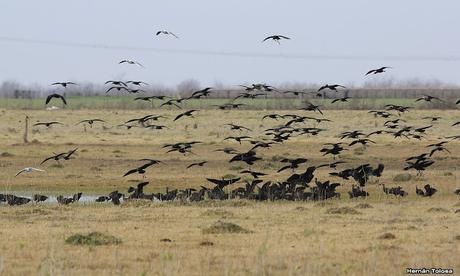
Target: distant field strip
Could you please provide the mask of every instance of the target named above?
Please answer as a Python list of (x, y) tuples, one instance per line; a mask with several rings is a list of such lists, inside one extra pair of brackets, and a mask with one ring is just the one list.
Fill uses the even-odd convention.
[[(323, 109), (334, 110), (348, 109), (350, 110), (381, 109), (387, 104), (394, 104), (406, 106), (411, 106), (418, 109), (453, 109), (457, 108), (454, 103), (415, 103), (414, 99), (388, 98), (356, 98), (344, 103), (337, 103), (331, 104), (332, 99), (308, 99), (308, 101), (321, 106)], [(154, 108), (159, 108), (163, 101), (155, 100), (152, 103), (144, 101), (134, 101), (135, 96), (68, 96), (68, 105), (64, 108), (73, 110), (84, 109), (127, 109), (148, 110)], [(240, 109), (263, 110), (294, 110), (299, 109), (306, 100), (279, 98), (260, 98), (258, 99), (237, 99), (234, 103), (241, 103), (246, 104)], [(15, 109), (38, 110), (45, 108), (45, 100), (40, 98), (32, 99), (24, 99), (0, 98), (0, 108), (9, 109)], [(216, 105), (220, 105), (231, 102), (233, 99), (215, 98), (210, 99), (194, 99), (186, 101), (182, 104), (182, 108), (186, 109), (190, 108), (201, 109), (217, 109)], [(56, 106), (62, 109), (62, 102), (53, 99), (48, 106)], [(178, 109), (175, 107), (164, 107), (164, 109)]]

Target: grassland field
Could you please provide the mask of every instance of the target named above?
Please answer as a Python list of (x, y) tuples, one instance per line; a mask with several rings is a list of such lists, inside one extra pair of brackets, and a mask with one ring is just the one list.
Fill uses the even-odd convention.
[[(460, 199), (452, 191), (459, 187), (460, 141), (451, 141), (446, 146), (451, 153), (435, 153), (435, 163), (419, 178), (414, 171), (403, 171), (405, 158), (427, 151), (426, 145), (443, 140), (447, 136), (460, 134), (460, 127), (450, 127), (460, 119), (460, 110), (413, 110), (401, 116), (408, 124), (421, 127), (433, 124), (424, 116), (442, 116), (427, 133), (427, 139), (421, 141), (384, 135), (371, 137), (376, 143), (366, 148), (359, 146), (349, 147), (339, 158), (347, 162), (338, 170), (368, 163), (374, 166), (382, 162), (386, 168), (381, 179), (371, 181), (365, 188), (371, 195), (366, 199), (349, 199), (346, 193), (354, 182), (331, 178), (328, 174), (332, 169), (321, 168), (314, 174), (318, 179), (340, 181), (341, 199), (324, 202), (257, 202), (238, 200), (218, 202), (206, 201), (197, 203), (177, 202), (161, 203), (140, 201), (114, 206), (110, 204), (83, 203), (67, 206), (51, 204), (31, 204), (19, 207), (0, 206), (0, 274), (11, 275), (358, 275), (403, 275), (407, 267), (444, 267), (460, 272)], [(148, 169), (144, 177), (151, 183), (144, 189), (146, 193), (163, 191), (167, 188), (211, 187), (204, 177), (219, 178), (225, 175), (239, 175), (239, 171), (249, 167), (242, 162), (228, 163), (230, 156), (214, 151), (225, 146), (246, 152), (252, 145), (222, 140), (228, 136), (238, 134), (223, 125), (227, 123), (241, 124), (254, 131), (240, 133), (262, 139), (264, 130), (286, 121), (261, 120), (262, 116), (269, 113), (292, 114), (320, 117), (318, 113), (294, 110), (202, 110), (196, 113), (195, 118), (186, 118), (173, 122), (173, 118), (183, 110), (156, 109), (144, 104), (140, 110), (116, 108), (115, 99), (100, 97), (78, 109), (81, 98), (69, 99), (69, 108), (50, 111), (44, 110), (42, 101), (0, 100), (0, 178), (0, 193), (14, 192), (69, 195), (75, 192), (94, 195), (118, 190), (123, 192), (144, 178), (140, 175), (121, 176), (128, 170), (143, 163), (137, 159), (150, 158), (162, 160), (163, 164)], [(250, 168), (268, 173), (264, 180), (284, 181), (290, 172), (276, 173), (282, 157), (304, 157), (310, 159), (299, 171), (312, 164), (317, 165), (332, 161), (332, 157), (324, 157), (319, 151), (323, 144), (340, 140), (337, 136), (340, 132), (358, 129), (366, 133), (382, 128), (385, 119), (375, 117), (363, 110), (325, 110), (324, 117), (333, 121), (319, 124), (327, 130), (314, 137), (300, 136), (268, 149), (259, 149), (258, 154), (264, 159)], [(66, 244), (65, 240), (73, 234), (99, 232), (115, 236), (121, 243), (103, 246)], [(165, 130), (117, 127), (128, 119), (145, 116), (149, 114), (165, 115), (158, 123), (170, 127)], [(204, 142), (193, 148), (193, 154), (166, 153), (163, 144), (193, 140)], [(52, 161), (39, 165), (43, 158), (78, 147), (75, 158), (58, 164)], [(28, 144), (23, 143), (25, 115), (30, 117), (30, 125), (37, 122), (58, 121), (64, 123), (50, 128), (29, 126)], [(396, 198), (382, 193), (382, 182), (389, 186), (401, 186), (410, 194), (407, 198)], [(440, 191), (430, 199), (415, 196), (415, 185), (420, 187), (429, 182)], [(30, 166), (39, 167), (47, 171), (14, 176), (18, 170)], [(90, 118), (99, 118), (108, 122), (90, 127), (75, 124)], [(203, 167), (184, 169), (191, 163), (205, 160), (210, 162)], [(408, 174), (404, 181), (398, 181), (401, 174)], [(199, 103), (190, 103), (190, 107), (201, 107)], [(304, 126), (318, 126), (315, 122)], [(255, 101), (262, 105), (267, 102)]]

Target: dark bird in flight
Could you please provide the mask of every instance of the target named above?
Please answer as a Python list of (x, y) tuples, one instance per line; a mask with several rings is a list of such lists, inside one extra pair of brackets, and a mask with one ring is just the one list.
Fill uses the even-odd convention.
[(170, 35), (176, 38), (177, 40), (179, 37), (173, 33), (169, 31), (163, 30), (161, 30), (156, 32), (156, 36), (159, 36), (161, 34), (166, 35)]
[(268, 40), (272, 40), (278, 42), (276, 43), (280, 44), (280, 40), (283, 39), (289, 40), (291, 38), (281, 35), (271, 35), (273, 36), (269, 36), (265, 38), (264, 38), (262, 42), (264, 42)]
[(253, 165), (254, 163), (255, 162), (262, 159), (262, 158), (256, 156), (256, 152), (252, 150), (249, 151), (244, 153), (239, 153), (234, 156), (229, 162), (242, 161), (248, 164), (249, 165)]
[(455, 102), (456, 105), (460, 104), (460, 99)]
[(290, 164), (281, 168), (277, 171), (279, 173), (287, 169), (292, 169), (293, 172), (299, 165), (307, 162), (309, 160), (304, 158), (300, 158), (292, 159), (286, 158), (281, 160), (279, 161), (283, 163), (288, 163)]
[(141, 81), (127, 81), (126, 84), (132, 84), (137, 86), (148, 85), (148, 83)]
[(62, 123), (55, 121), (51, 121), (53, 122), (42, 122), (36, 123), (32, 126), (45, 126), (49, 128), (50, 127), (53, 125), (58, 124), (62, 125)]
[(342, 97), (344, 98), (340, 98), (334, 99), (331, 103), (333, 104), (340, 101), (341, 102), (348, 102), (348, 99), (350, 99), (350, 97)]
[(230, 124), (226, 124), (223, 126), (229, 126), (231, 130), (235, 130), (244, 131), (242, 130), (252, 131), (252, 130), (246, 127), (240, 125), (236, 125), (231, 123)]
[(321, 114), (323, 115), (322, 111), (318, 108), (320, 107), (319, 105), (315, 105), (311, 103), (307, 103), (307, 106), (306, 106), (302, 108), (301, 109), (301, 110), (312, 111), (316, 112), (317, 111)]
[(250, 174), (254, 179), (258, 179), (259, 177), (267, 175), (267, 174), (260, 172), (258, 172), (250, 170), (244, 170), (239, 173), (244, 174)]
[(124, 177), (135, 173), (142, 174), (142, 175), (146, 172), (145, 170), (149, 167), (153, 165), (161, 163), (162, 162), (158, 160), (148, 159), (143, 159), (139, 161), (146, 161), (148, 162), (144, 164), (139, 167), (132, 169), (127, 172), (122, 176)]
[(118, 91), (121, 91), (122, 89), (128, 92), (130, 91), (129, 89), (123, 86), (113, 86), (109, 88), (107, 88), (109, 89), (105, 92), (108, 93), (112, 90), (115, 89)]
[(265, 115), (262, 117), (262, 121), (263, 120), (267, 118), (274, 119), (274, 120), (283, 119), (284, 117), (283, 115), (275, 114), (267, 114), (269, 115)]
[(308, 92), (298, 91), (283, 91), (280, 93), (287, 94), (292, 94), (296, 96), (308, 94)]
[(101, 122), (105, 123), (107, 122), (101, 119), (85, 119), (87, 120), (83, 120), (77, 123), (76, 125), (83, 124), (81, 123), (86, 123), (90, 125), (91, 129), (92, 127), (95, 122)]
[(252, 138), (249, 136), (230, 136), (223, 139), (225, 140), (223, 141), (228, 140), (234, 140), (238, 142), (240, 145), (242, 141), (242, 140)]
[(52, 98), (56, 98), (61, 99), (65, 106), (66, 105), (67, 105), (66, 99), (62, 95), (55, 93), (52, 94), (47, 96), (45, 103), (46, 106), (50, 101)]
[(127, 84), (125, 82), (121, 81), (114, 80), (111, 80), (107, 81), (103, 84), (109, 84), (109, 83), (116, 86), (123, 86), (127, 87)]
[(123, 59), (125, 60), (122, 60), (118, 63), (121, 64), (126, 63), (132, 65), (136, 65), (141, 67), (145, 67), (142, 64), (136, 61), (127, 59)]
[(193, 99), (198, 99), (202, 97), (207, 97), (213, 91), (209, 91), (213, 88), (211, 87), (207, 87), (203, 89), (198, 91), (193, 92), (191, 96), (188, 98)]
[(237, 182), (242, 178), (237, 177), (239, 178), (227, 179), (223, 179), (225, 178), (220, 179), (216, 179), (206, 178), (208, 181), (212, 183), (217, 185), (218, 188), (222, 189), (227, 186)]
[(134, 199), (143, 198), (144, 196), (144, 187), (150, 183), (148, 182), (142, 182), (136, 185), (138, 186), (135, 187), (129, 187), (128, 189), (128, 193), (132, 193), (129, 196), (130, 199)]
[(337, 89), (338, 87), (345, 88), (346, 88), (345, 86), (337, 84), (332, 84), (334, 85), (325, 84), (327, 85), (321, 86), (318, 90), (318, 92), (323, 90), (325, 89), (329, 89), (337, 92), (338, 91)]
[(385, 67), (379, 67), (381, 68), (371, 70), (366, 73), (366, 75), (373, 74), (375, 75), (376, 74), (387, 72), (384, 70), (389, 69), (393, 67), (383, 66)]
[(73, 82), (56, 82), (54, 83), (50, 84), (53, 85), (59, 85), (65, 88), (67, 88), (68, 85), (79, 85)]
[(224, 148), (214, 150), (216, 151), (220, 151), (223, 152), (227, 154), (236, 154), (238, 153), (235, 149), (228, 147)]
[(422, 101), (431, 102), (433, 100), (437, 100), (442, 102), (442, 100), (440, 98), (429, 95), (423, 95), (422, 97), (415, 100), (415, 102), (418, 102), (424, 100)]
[(193, 114), (192, 113), (199, 111), (197, 110), (192, 109), (180, 114), (174, 118), (176, 119), (172, 120), (175, 121), (179, 119), (184, 116), (191, 117), (193, 118)]
[(207, 162), (208, 161), (203, 161), (201, 162), (193, 163), (187, 166), (186, 169), (193, 168), (191, 167), (198, 166), (203, 167)]

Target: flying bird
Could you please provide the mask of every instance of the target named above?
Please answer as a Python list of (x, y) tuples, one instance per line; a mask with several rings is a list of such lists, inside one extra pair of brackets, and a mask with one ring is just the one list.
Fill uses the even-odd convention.
[(34, 124), (33, 126), (45, 126), (49, 128), (50, 127), (55, 124), (61, 124), (62, 126), (62, 123), (55, 121), (51, 121), (53, 122), (39, 122)]
[(289, 40), (291, 38), (281, 35), (271, 35), (273, 36), (269, 36), (262, 40), (264, 41), (261, 42), (264, 42), (268, 40), (272, 40), (275, 41), (279, 44), (280, 44), (280, 40), (283, 39)]
[(322, 86), (318, 89), (318, 92), (321, 91), (325, 89), (329, 89), (337, 92), (338, 90), (336, 89), (340, 87), (342, 88), (346, 88), (345, 86), (337, 84), (334, 84), (332, 85), (327, 84)]
[(373, 75), (386, 72), (385, 69), (389, 69), (393, 67), (383, 66), (385, 67), (383, 67), (376, 69), (371, 70), (366, 73), (366, 76), (370, 74), (375, 74)]
[(177, 39), (179, 39), (179, 37), (175, 34), (172, 32), (164, 30), (161, 30), (156, 32), (156, 36), (159, 36), (161, 34), (166, 35), (170, 35), (176, 38)]
[(141, 67), (145, 67), (142, 64), (136, 61), (127, 59), (123, 59), (125, 60), (121, 60), (119, 63), (119, 64), (128, 63), (126, 64), (136, 65)]
[(54, 83), (50, 84), (53, 85), (60, 85), (65, 88), (67, 88), (68, 85), (79, 85), (73, 82), (56, 82)]
[(192, 168), (192, 167), (196, 166), (203, 167), (207, 162), (208, 161), (203, 161), (201, 162), (193, 163), (187, 166), (186, 169)]
[(55, 93), (52, 94), (47, 96), (45, 104), (46, 106), (49, 103), (52, 98), (56, 98), (61, 99), (64, 104), (64, 105), (68, 105), (67, 104), (65, 97), (59, 94)]
[(175, 121), (179, 119), (184, 116), (192, 117), (193, 119), (193, 115), (192, 113), (197, 111), (199, 110), (192, 110), (194, 109), (190, 110), (180, 114), (174, 118), (176, 119), (172, 120)]
[(27, 167), (23, 169), (18, 172), (15, 176), (21, 175), (20, 174), (25, 172), (30, 173), (34, 171), (43, 172), (44, 172), (46, 171), (36, 168), (31, 167)]

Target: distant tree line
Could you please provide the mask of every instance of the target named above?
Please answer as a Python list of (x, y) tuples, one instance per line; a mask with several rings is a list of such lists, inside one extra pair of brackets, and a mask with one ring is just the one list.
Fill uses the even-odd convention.
[[(339, 92), (329, 91), (324, 96), (333, 98), (347, 96), (353, 98), (417, 98), (424, 94), (428, 94), (447, 99), (454, 98), (460, 98), (460, 87), (455, 85), (447, 84), (434, 80), (428, 80), (412, 79), (403, 81), (390, 78), (384, 78), (377, 80), (372, 80), (366, 81), (362, 86), (356, 86), (352, 83), (344, 84), (347, 88), (343, 89)], [(92, 83), (81, 83), (77, 86), (70, 86), (65, 89), (58, 86), (24, 85), (15, 81), (4, 81), (0, 86), (0, 97), (5, 98), (41, 98), (53, 92), (61, 93), (67, 96), (92, 96), (115, 95), (124, 95), (121, 93), (106, 93), (107, 89), (111, 86)], [(175, 87), (167, 87), (160, 84), (152, 84), (141, 88), (146, 91), (144, 95), (166, 95), (182, 97), (189, 97), (193, 92), (203, 88), (197, 80), (189, 79), (181, 82)], [(292, 94), (286, 94), (274, 92), (268, 93), (267, 98), (299, 98), (301, 99), (318, 97), (314, 93), (322, 84), (306, 83), (282, 83), (277, 85), (271, 84), (279, 91), (301, 91), (312, 92), (311, 94), (302, 95), (296, 96)], [(214, 93), (209, 97), (214, 98), (233, 98), (243, 91), (243, 88), (237, 85), (227, 86), (217, 82), (212, 86)], [(245, 83), (245, 85), (251, 85), (251, 83)]]

